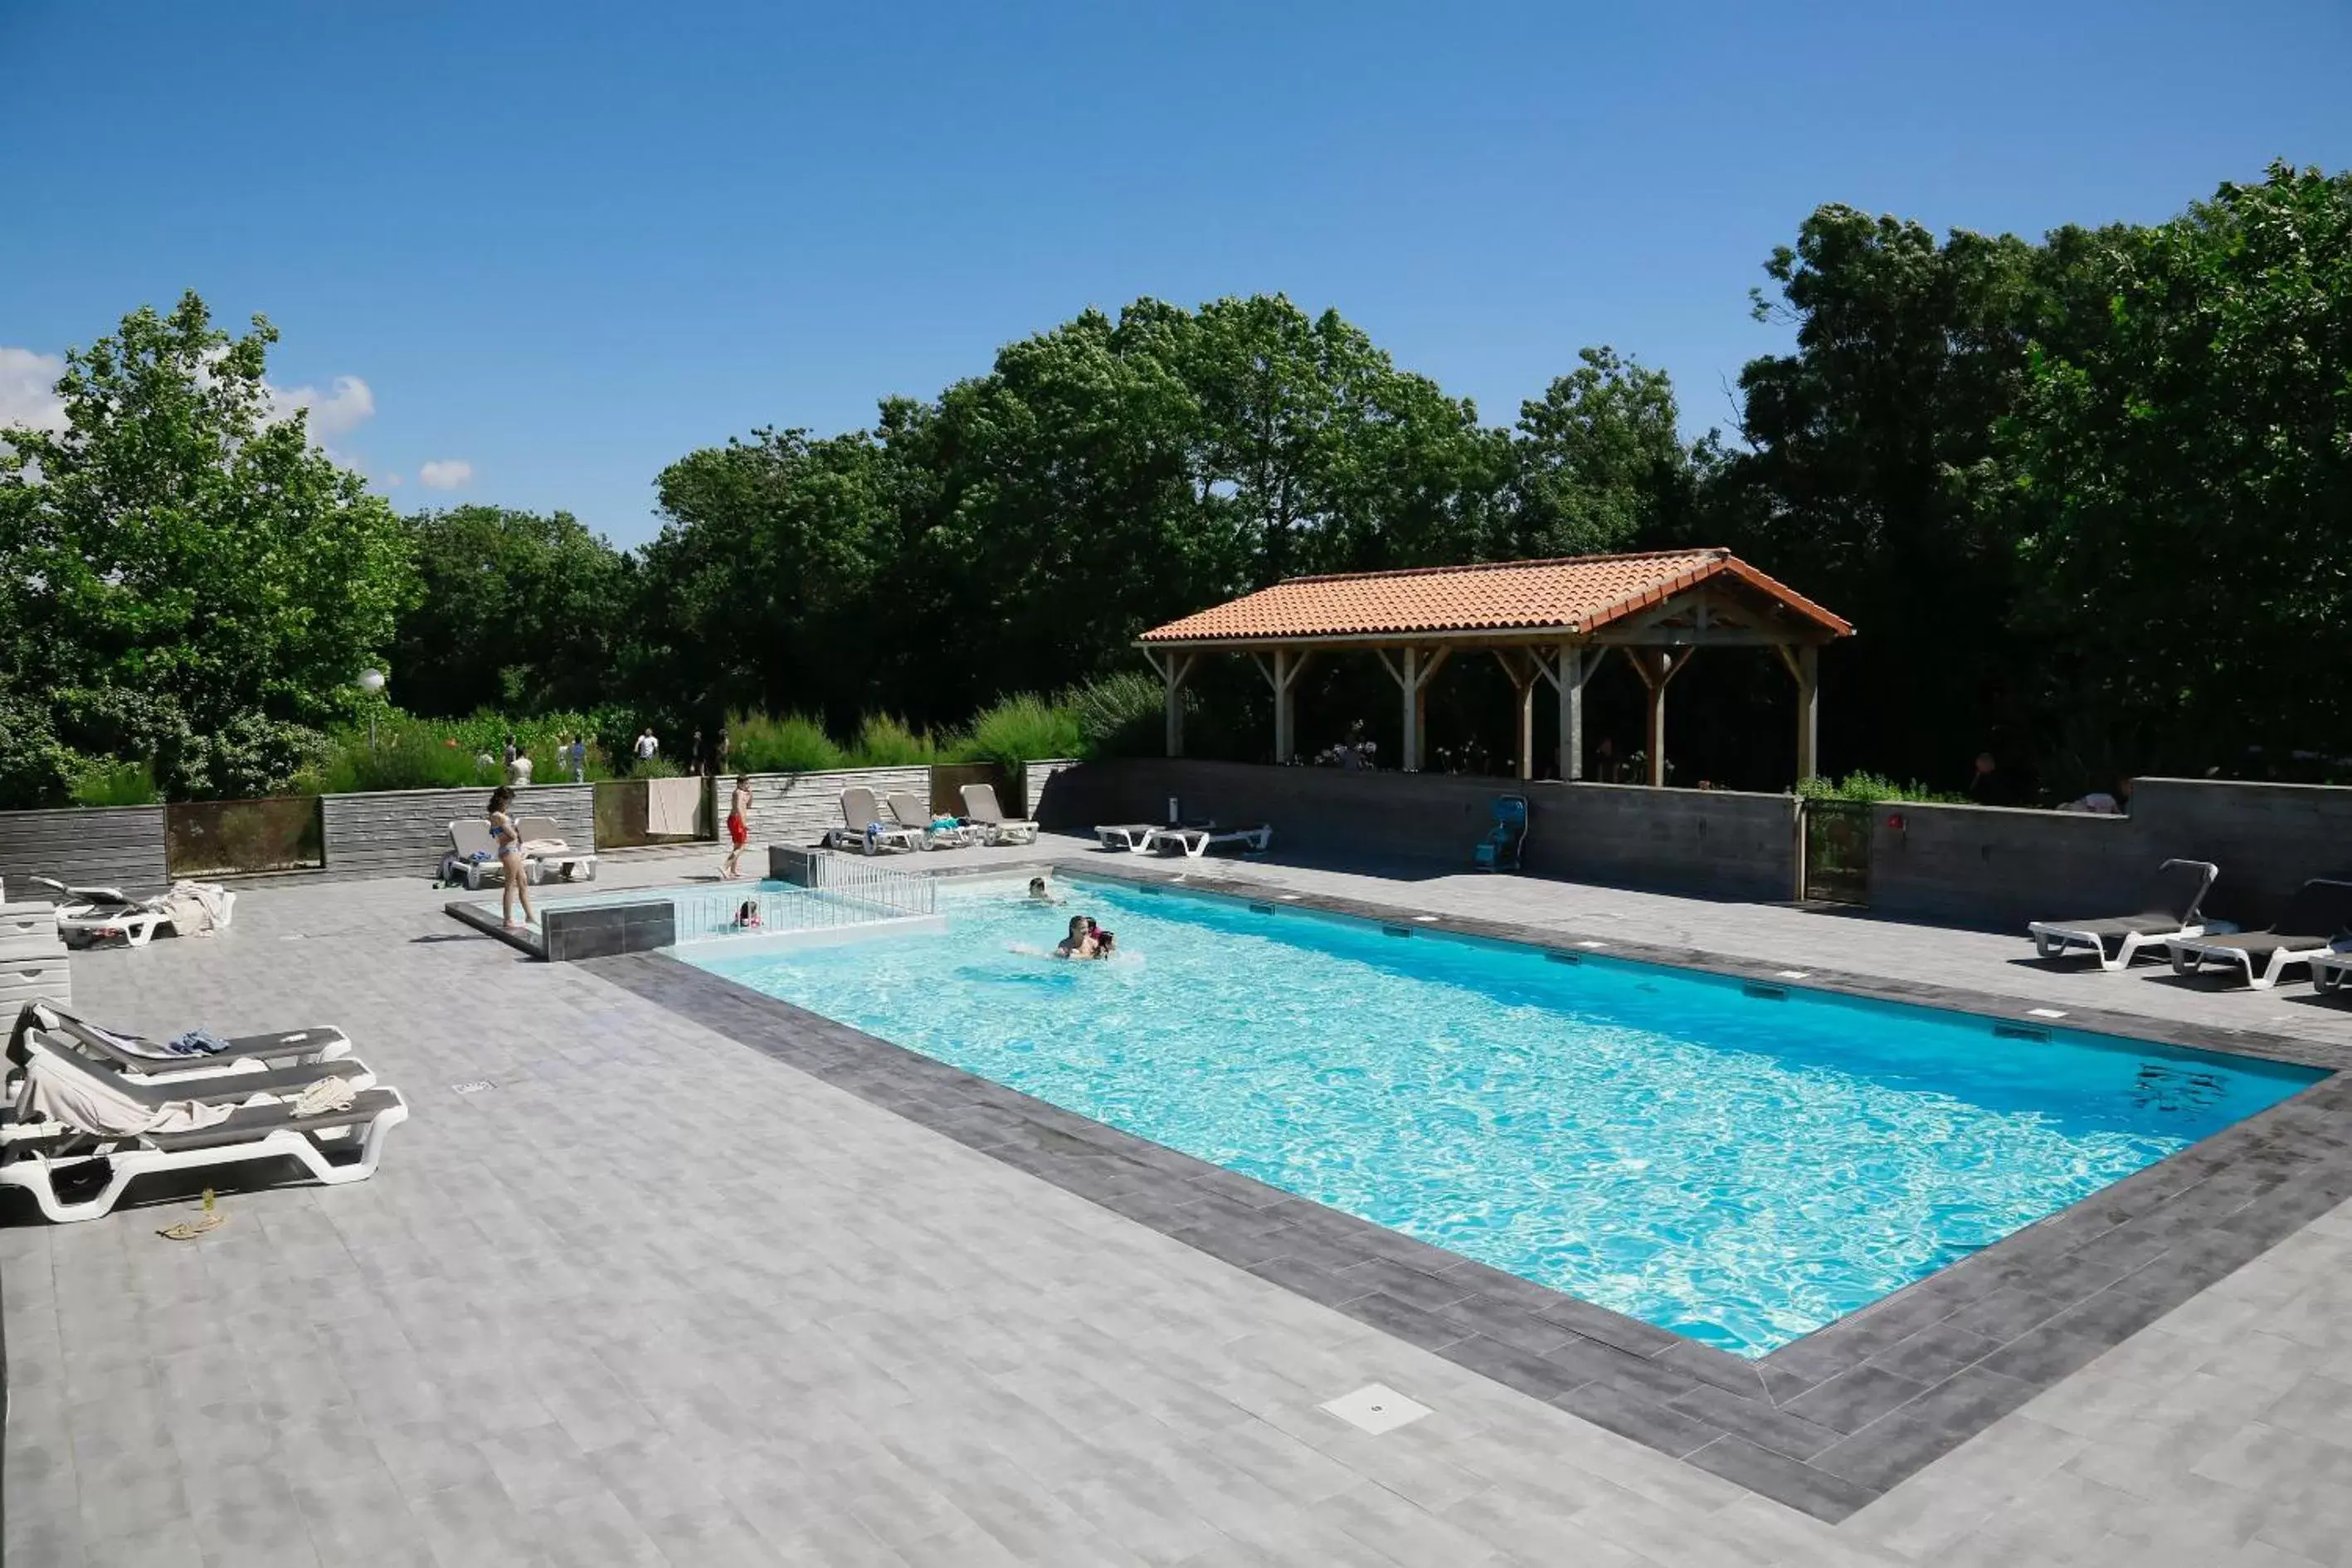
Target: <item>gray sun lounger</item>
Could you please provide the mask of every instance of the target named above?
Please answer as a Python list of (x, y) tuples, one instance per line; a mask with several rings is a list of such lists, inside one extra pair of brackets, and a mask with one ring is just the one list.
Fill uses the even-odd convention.
[(348, 1057), (352, 1041), (340, 1028), (326, 1026), (228, 1038), (226, 1050), (191, 1056), (169, 1052), (158, 1042), (101, 1027), (47, 1002), (27, 1005), (12, 1037), (10, 1056), (16, 1055), (17, 1041), (27, 1029), (37, 1028), (65, 1038), (78, 1050), (121, 1073), (160, 1079), (219, 1073), (226, 1064), (242, 1059), (257, 1059), (271, 1068)]
[(986, 832), (977, 826), (933, 826), (935, 819), (927, 804), (910, 791), (887, 792), (886, 803), (893, 819), (917, 837), (921, 848), (968, 847), (984, 841)]
[(2219, 874), (2212, 863), (2176, 858), (2163, 861), (2150, 879), (2142, 913), (2095, 919), (2031, 922), (2028, 928), (2042, 959), (2057, 959), (2074, 950), (2088, 951), (2106, 972), (2126, 969), (2143, 948), (2159, 947), (2175, 939), (2192, 939), (2203, 934), (2201, 903)]
[(1207, 827), (1164, 827), (1154, 830), (1148, 837), (1143, 849), (1165, 855), (1180, 855), (1192, 858), (1202, 858), (1213, 847), (1234, 847), (1244, 853), (1261, 853), (1270, 846), (1271, 827), (1264, 824), (1249, 827), (1220, 830)]
[(843, 826), (828, 830), (824, 843), (831, 847), (857, 850), (870, 854), (887, 849), (915, 850), (922, 847), (923, 835), (883, 818), (875, 793), (866, 786), (854, 785), (842, 790), (838, 802), (844, 819)]
[(985, 783), (962, 784), (960, 792), (967, 817), (984, 830), (989, 843), (1034, 843), (1040, 830), (1038, 822), (1027, 819), (1013, 819), (1006, 816), (992, 784)]
[(121, 1073), (110, 1063), (89, 1057), (65, 1033), (37, 1029), (12, 1040), (7, 1058), (12, 1068), (22, 1068), (30, 1063), (29, 1039), (36, 1039), (104, 1078), (113, 1091), (150, 1109), (185, 1100), (207, 1103), (238, 1102), (257, 1095), (289, 1095), (323, 1079), (333, 1078), (350, 1082), (355, 1090), (373, 1087), (374, 1072), (355, 1056), (241, 1071), (224, 1070), (226, 1059), (254, 1059), (213, 1058), (215, 1071), (159, 1079)]
[[(26, 1190), (52, 1223), (98, 1218), (110, 1211), (130, 1184), (142, 1175), (290, 1157), (323, 1184), (342, 1184), (373, 1175), (387, 1132), (409, 1115), (404, 1098), (391, 1088), (369, 1088), (357, 1092), (351, 1106), (304, 1116), (286, 1100), (254, 1106), (240, 1105), (216, 1124), (183, 1131), (109, 1135), (73, 1126), (38, 1136), (12, 1138), (0, 1152), (0, 1184)], [(85, 1075), (102, 1081), (107, 1093), (121, 1096), (130, 1088), (77, 1052), (40, 1045), (28, 1070)], [(57, 1177), (86, 1168), (99, 1178), (96, 1190), (81, 1197), (59, 1190)], [(247, 1075), (236, 1075), (240, 1098), (257, 1092)], [(169, 1098), (194, 1099), (183, 1091)]]
[(2174, 939), (2168, 942), (2175, 973), (2188, 974), (2208, 963), (2226, 964), (2239, 969), (2251, 987), (2263, 990), (2274, 985), (2287, 968), (2328, 957), (2340, 942), (2352, 943), (2352, 882), (2316, 878), (2303, 883), (2269, 929), (2254, 932)]

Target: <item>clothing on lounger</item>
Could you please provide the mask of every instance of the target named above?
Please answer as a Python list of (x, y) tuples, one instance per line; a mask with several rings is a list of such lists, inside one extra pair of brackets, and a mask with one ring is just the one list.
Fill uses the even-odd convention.
[(237, 1108), (230, 1104), (209, 1104), (195, 1100), (173, 1100), (152, 1108), (111, 1089), (92, 1076), (70, 1072), (45, 1055), (37, 1055), (28, 1066), (23, 1102), (25, 1121), (58, 1121), (97, 1138), (126, 1138), (148, 1133), (199, 1131), (226, 1121)]
[(164, 1049), (175, 1055), (194, 1056), (216, 1054), (231, 1049), (228, 1041), (198, 1027), (185, 1031), (164, 1042)]

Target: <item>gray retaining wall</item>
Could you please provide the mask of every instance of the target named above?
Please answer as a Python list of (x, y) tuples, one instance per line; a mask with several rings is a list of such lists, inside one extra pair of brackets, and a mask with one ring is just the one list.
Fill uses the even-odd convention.
[(1051, 759), (1027, 762), (1020, 772), (1019, 791), (1022, 800), (1000, 802), (1009, 815), (1036, 819), (1038, 804), (1057, 776), (1080, 765), (1073, 759)]
[[(329, 795), (322, 798), (325, 868), (334, 878), (434, 876), (450, 846), (448, 826), (452, 820), (483, 818), (490, 789), (478, 788)], [(518, 791), (512, 814), (554, 817), (569, 843), (592, 846), (594, 838), (593, 784), (532, 785)]]
[[(908, 791), (928, 804), (929, 797), (929, 771), (927, 764), (899, 767), (840, 770), (824, 773), (753, 774), (751, 779), (753, 798), (749, 834), (753, 843), (814, 844), (830, 829), (843, 824), (838, 797), (845, 788), (860, 784), (874, 790), (878, 806), (889, 791)], [(719, 780), (717, 820), (723, 823), (733, 779)]]
[(114, 887), (136, 898), (159, 892), (169, 885), (163, 805), (0, 812), (0, 883), (7, 884), (15, 900), (47, 896), (47, 889), (36, 889), (29, 879), (38, 874), (76, 885)]
[(2123, 913), (2137, 907), (2145, 878), (2164, 858), (2179, 857), (2212, 861), (2221, 872), (2206, 906), (2209, 913), (2246, 925), (2267, 924), (2289, 892), (2312, 877), (2352, 877), (2352, 788), (2206, 780), (2136, 780), (2129, 817), (1969, 806), (1888, 805), (1876, 808), (1873, 831), (1871, 908), (1888, 914), (1996, 929), (2017, 929), (2031, 920)]
[(1475, 847), (1486, 835), (1496, 795), (1523, 793), (1530, 803), (1526, 868), (1535, 875), (1735, 899), (1778, 900), (1791, 898), (1796, 874), (1795, 802), (1789, 796), (1548, 781), (1521, 784), (1517, 781), (1162, 759), (1124, 759), (1056, 771), (1031, 805), (1047, 827), (1083, 830), (1097, 822), (1164, 822), (1171, 795), (1186, 817), (1205, 816), (1229, 826), (1270, 823), (1278, 850), (1311, 858), (1469, 868)]

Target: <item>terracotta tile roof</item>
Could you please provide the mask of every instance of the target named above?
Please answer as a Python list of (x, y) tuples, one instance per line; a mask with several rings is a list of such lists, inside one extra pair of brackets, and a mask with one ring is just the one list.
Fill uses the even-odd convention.
[(1712, 548), (1295, 578), (1143, 633), (1146, 645), (1563, 628), (1582, 635), (1708, 580), (1726, 575), (1778, 601), (1788, 612), (1832, 636), (1851, 635), (1851, 625), (1719, 548)]

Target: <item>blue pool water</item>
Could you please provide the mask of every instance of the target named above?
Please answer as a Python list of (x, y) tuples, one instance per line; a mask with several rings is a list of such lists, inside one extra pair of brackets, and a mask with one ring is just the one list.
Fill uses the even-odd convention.
[[(1745, 1356), (1761, 1356), (2285, 1097), (2321, 1075), (2310, 1069), (2055, 1030), (2045, 1040), (2000, 1037), (1985, 1017), (1789, 989), (1785, 1000), (1757, 999), (1734, 980), (1595, 957), (1570, 965), (1525, 946), (1465, 941), (1222, 899), (1065, 883), (1066, 908), (1033, 907), (1015, 890), (942, 893), (947, 933), (877, 939), (849, 947), (761, 956), (682, 949), (699, 966), (1091, 1118), (1573, 1295)], [(1044, 958), (1074, 911), (1093, 913), (1130, 956), (1105, 964)]]

